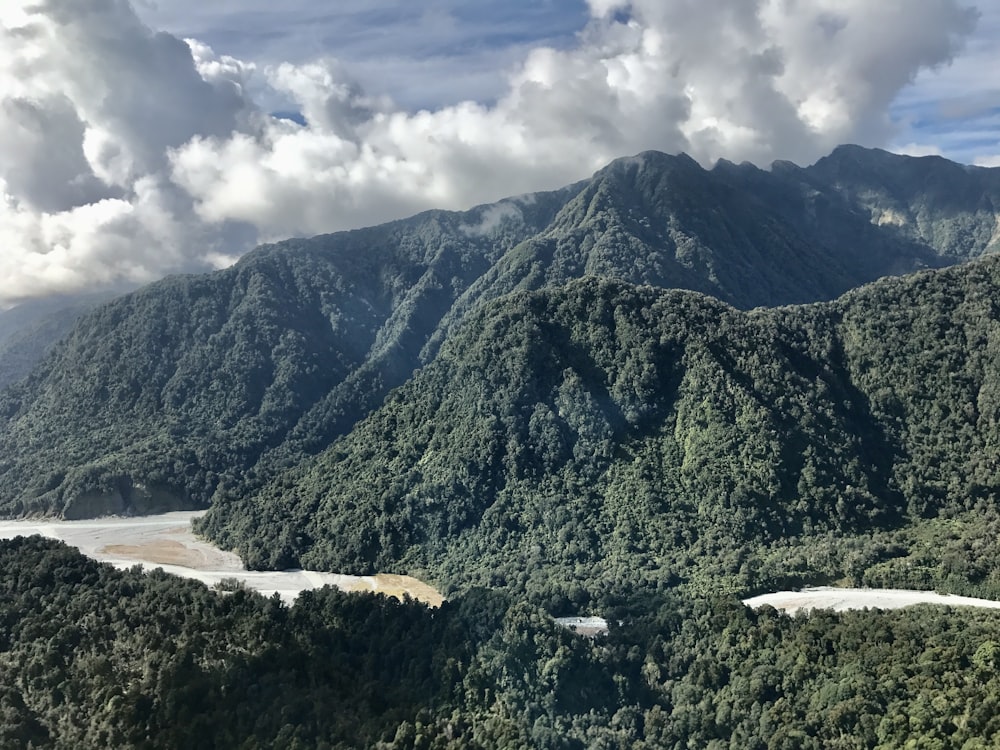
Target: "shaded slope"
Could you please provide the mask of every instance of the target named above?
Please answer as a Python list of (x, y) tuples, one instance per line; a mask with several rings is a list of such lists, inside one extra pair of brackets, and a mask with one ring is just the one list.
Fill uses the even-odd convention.
[(47, 355), (59, 340), (69, 333), (79, 318), (90, 309), (114, 296), (112, 293), (102, 294), (94, 294), (71, 296), (60, 295), (27, 302), (0, 313), (0, 390), (28, 375), (35, 365)]
[[(475, 306), (515, 290), (537, 289), (590, 275), (661, 287), (697, 290), (740, 308), (811, 302), (835, 298), (850, 289), (884, 276), (903, 274), (926, 267), (944, 266), (979, 255), (983, 248), (970, 244), (963, 255), (955, 242), (939, 243), (936, 236), (910, 235), (877, 223), (859, 198), (864, 189), (851, 190), (849, 177), (841, 181), (826, 162), (806, 169), (779, 162), (769, 171), (723, 161), (708, 171), (688, 157), (647, 152), (631, 158), (617, 160), (601, 171), (568, 203), (545, 232), (512, 250), (462, 297), (433, 341), (436, 345)], [(990, 201), (987, 182), (977, 173), (960, 171), (962, 206), (973, 207)], [(896, 170), (887, 169), (886, 179), (898, 179), (919, 160), (897, 156), (904, 161)], [(881, 152), (858, 149), (858, 161), (881, 160)], [(935, 214), (931, 223), (951, 221), (944, 208)], [(868, 185), (868, 175), (863, 173), (860, 184)], [(437, 349), (430, 347), (425, 360)]]
[(959, 268), (882, 281), (828, 304), (741, 312), (702, 295), (589, 279), (545, 291), (509, 295), (472, 316), (429, 365), (347, 436), (306, 466), (251, 497), (227, 497), (209, 515), (204, 528), (255, 565), (290, 565), (355, 572), (392, 569), (427, 570), (443, 584), (540, 585), (549, 578), (591, 586), (645, 575), (660, 581), (684, 578), (686, 561), (727, 556), (745, 544), (894, 527), (944, 512), (957, 513), (997, 501), (1000, 410), (1000, 259), (988, 259)]
[(581, 638), (555, 623), (546, 611), (495, 592), (474, 590), (432, 611), (417, 603), (324, 590), (306, 593), (292, 609), (243, 589), (222, 595), (190, 581), (98, 565), (54, 541), (37, 538), (0, 542), (1, 625), (0, 746), (7, 748), (180, 748), (212, 750), (220, 747), (454, 749), (526, 747), (551, 750), (713, 747), (821, 749), (835, 747), (900, 747), (979, 748), (1000, 746), (1000, 675), (996, 669), (1000, 612), (967, 608), (914, 607), (896, 611), (817, 612), (790, 618), (768, 607), (754, 612), (733, 599), (695, 600), (646, 592), (616, 607), (609, 634), (598, 639)]
[(1000, 250), (1000, 170), (957, 164), (937, 156), (915, 158), (854, 146), (842, 146), (805, 171), (819, 185), (833, 187), (849, 201), (869, 213), (872, 223), (889, 229), (898, 235), (933, 247), (944, 257), (963, 260)]

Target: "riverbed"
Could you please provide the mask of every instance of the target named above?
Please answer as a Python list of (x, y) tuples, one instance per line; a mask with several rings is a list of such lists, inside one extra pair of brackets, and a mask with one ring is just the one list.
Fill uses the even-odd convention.
[(186, 511), (139, 517), (113, 517), (73, 521), (46, 519), (0, 520), (0, 538), (6, 539), (37, 534), (62, 541), (78, 549), (87, 556), (123, 569), (138, 565), (148, 569), (160, 568), (169, 573), (201, 581), (210, 586), (235, 579), (267, 596), (277, 593), (286, 603), (293, 603), (300, 592), (330, 584), (346, 591), (363, 591), (380, 592), (401, 598), (404, 594), (438, 607), (444, 599), (434, 588), (412, 577), (388, 574), (361, 576), (305, 570), (265, 571), (247, 571), (236, 554), (222, 550), (194, 535), (191, 522), (206, 511)]
[(1000, 609), (1000, 601), (914, 590), (858, 588), (812, 587), (796, 591), (783, 591), (760, 595), (744, 600), (744, 604), (753, 608), (768, 605), (791, 614), (801, 610), (828, 609), (839, 612), (867, 608), (894, 609), (921, 604), (932, 604), (948, 606), (967, 606)]

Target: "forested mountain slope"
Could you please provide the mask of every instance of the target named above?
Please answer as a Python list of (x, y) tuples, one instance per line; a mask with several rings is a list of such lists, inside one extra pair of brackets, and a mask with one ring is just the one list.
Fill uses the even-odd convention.
[[(544, 232), (511, 251), (464, 295), (446, 320), (445, 331), (481, 302), (517, 290), (536, 289), (589, 275), (672, 288), (702, 291), (739, 308), (828, 300), (877, 277), (948, 264), (982, 254), (986, 245), (969, 243), (961, 256), (948, 244), (937, 245), (934, 237), (912, 236), (878, 224), (855, 194), (848, 194), (836, 180), (825, 181), (828, 167), (803, 169), (784, 163), (767, 172), (748, 164), (736, 165), (723, 161), (707, 172), (689, 157), (647, 152), (632, 158), (618, 160), (596, 174)], [(985, 200), (974, 174), (968, 178), (967, 200), (978, 206)], [(990, 232), (996, 225), (996, 210), (989, 219)], [(882, 158), (879, 152), (862, 151), (876, 160)]]
[(387, 403), (311, 463), (281, 477), (255, 495), (224, 494), (209, 514), (205, 530), (242, 553), (251, 564), (351, 571), (410, 569), (453, 587), (481, 584), (526, 588), (617, 587), (638, 580), (681, 582), (698, 560), (722, 561), (736, 573), (746, 546), (834, 534), (842, 538), (997, 506), (1000, 474), (1000, 256), (953, 268), (877, 282), (829, 303), (742, 312), (707, 296), (590, 278), (546, 290), (509, 295), (474, 313), (444, 345), (437, 359), (389, 397)]
[[(43, 512), (74, 516), (207, 504), (221, 487), (241, 497), (325, 448), (382, 403), (386, 394), (434, 357), (449, 335), (486, 303), (514, 291), (549, 288), (586, 276), (701, 291), (741, 308), (828, 299), (872, 278), (976, 257), (990, 249), (985, 237), (997, 171), (948, 166), (954, 194), (968, 201), (969, 242), (955, 243), (951, 231), (908, 233), (877, 219), (865, 201), (880, 174), (886, 194), (897, 195), (897, 168), (920, 171), (930, 162), (847, 148), (810, 169), (777, 164), (771, 172), (724, 163), (706, 171), (687, 157), (648, 153), (614, 162), (589, 181), (556, 192), (511, 199), (463, 213), (433, 212), (379, 227), (262, 247), (228, 270), (205, 276), (172, 278), (112, 302), (84, 317), (26, 379), (0, 394), (0, 512), (12, 514)], [(921, 227), (949, 221), (946, 205), (912, 188), (905, 196), (909, 206), (928, 205)], [(859, 160), (877, 165), (860, 171), (856, 189), (848, 166)]]
[(931, 246), (944, 257), (964, 259), (1000, 249), (1000, 170), (961, 165), (936, 156), (914, 158), (852, 146), (842, 146), (805, 171), (820, 190), (832, 187), (850, 202), (869, 212), (871, 221), (880, 226), (893, 228), (897, 234)]
[(381, 401), (385, 393), (410, 375), (428, 335), (455, 298), (508, 248), (549, 223), (573, 188), (509, 204), (517, 219), (504, 221), (493, 206), (462, 213), (434, 212), (375, 228), (260, 247), (231, 268), (210, 275), (173, 277), (115, 300), (86, 315), (26, 380), (0, 394), (0, 505), (6, 513), (53, 512), (71, 516), (204, 505), (222, 477), (241, 477), (269, 450), (290, 445), (292, 457), (323, 447)]

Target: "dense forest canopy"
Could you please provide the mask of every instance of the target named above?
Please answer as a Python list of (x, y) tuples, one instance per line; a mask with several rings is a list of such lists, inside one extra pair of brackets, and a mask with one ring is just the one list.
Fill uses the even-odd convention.
[(890, 612), (817, 613), (789, 619), (768, 608), (755, 613), (734, 600), (648, 595), (631, 600), (607, 636), (591, 641), (556, 625), (545, 611), (495, 592), (472, 590), (436, 610), (414, 602), (326, 589), (304, 594), (293, 608), (242, 589), (224, 596), (192, 581), (95, 564), (59, 543), (38, 538), (0, 541), (0, 647), (0, 748), (112, 747), (117, 748), (498, 748), (711, 748), (756, 749), (933, 747), (990, 748), (1000, 743), (999, 612), (922, 606)]
[[(593, 279), (503, 298), (473, 314), (431, 363), (332, 448), (252, 495), (222, 495), (203, 527), (262, 567), (293, 565), (340, 570), (427, 570), (437, 582), (447, 585), (580, 586), (597, 591), (639, 576), (662, 582), (689, 579), (701, 562), (736, 577), (736, 588), (776, 583), (744, 560), (750, 548), (829, 538), (843, 540), (916, 528), (942, 516), (956, 517), (994, 507), (997, 496), (1000, 259), (992, 258), (948, 270), (880, 282), (827, 304), (741, 312), (702, 295)], [(968, 583), (999, 582), (993, 569), (972, 574)], [(812, 575), (848, 575), (817, 560)], [(887, 556), (906, 557), (901, 545)]]

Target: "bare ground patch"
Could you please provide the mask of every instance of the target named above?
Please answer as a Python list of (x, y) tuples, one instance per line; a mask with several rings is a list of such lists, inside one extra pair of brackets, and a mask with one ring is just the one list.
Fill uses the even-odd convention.
[(444, 601), (443, 596), (431, 586), (415, 578), (409, 576), (392, 574), (375, 574), (376, 589), (374, 590), (402, 599), (403, 594), (408, 594), (413, 598), (424, 602), (433, 607), (439, 607)]
[(123, 567), (139, 564), (164, 567), (167, 572), (199, 580), (211, 586), (225, 579), (235, 578), (266, 595), (277, 592), (287, 603), (293, 603), (299, 592), (331, 584), (348, 591), (379, 592), (402, 599), (405, 594), (436, 607), (442, 603), (444, 597), (432, 587), (412, 577), (399, 575), (352, 576), (312, 571), (247, 571), (237, 554), (222, 550), (193, 533), (190, 522), (205, 511), (187, 511), (140, 517), (113, 517), (75, 521), (37, 520), (0, 521), (0, 538), (39, 534), (60, 540), (75, 547), (88, 556)]
[(167, 564), (199, 569), (205, 568), (210, 562), (202, 551), (190, 548), (179, 541), (163, 539), (135, 545), (121, 544), (106, 545), (98, 551), (103, 554), (135, 560), (139, 562), (146, 562), (160, 564)]
[(355, 592), (377, 592), (402, 600), (406, 594), (433, 607), (439, 607), (444, 601), (443, 596), (431, 586), (413, 577), (395, 574), (377, 574), (373, 576), (362, 576), (340, 584), (340, 588), (346, 591)]

